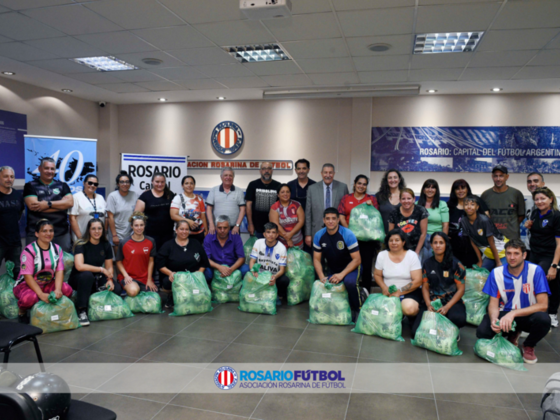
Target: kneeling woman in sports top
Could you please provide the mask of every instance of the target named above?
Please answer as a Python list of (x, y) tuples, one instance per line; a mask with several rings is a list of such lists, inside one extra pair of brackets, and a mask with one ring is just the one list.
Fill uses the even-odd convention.
[(63, 281), (64, 277), (63, 250), (60, 246), (52, 242), (54, 235), (54, 229), (52, 223), (46, 219), (41, 219), (36, 223), (35, 230), (36, 241), (26, 246), (21, 255), (21, 265), (20, 276), (13, 290), (14, 296), (18, 299), (19, 313), (18, 320), (22, 323), (29, 323), (27, 312), (40, 300), (48, 303), (49, 294), (53, 291), (58, 299), (64, 295), (70, 297), (73, 289)]
[(134, 212), (129, 219), (133, 232), (130, 238), (120, 242), (116, 258), (116, 263), (119, 270), (118, 279), (121, 285), (129, 296), (133, 297), (142, 291), (157, 291), (158, 289), (153, 280), (152, 275), (154, 267), (154, 259), (156, 255), (156, 247), (154, 239), (144, 235), (147, 218), (142, 212)]

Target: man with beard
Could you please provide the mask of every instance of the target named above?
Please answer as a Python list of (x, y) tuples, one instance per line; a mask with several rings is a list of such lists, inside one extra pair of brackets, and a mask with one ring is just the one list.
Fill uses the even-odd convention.
[[(527, 188), (531, 196), (525, 199), (526, 215), (526, 220), (531, 220), (532, 212), (535, 208), (534, 202), (532, 196), (533, 192), (538, 188), (541, 188), (545, 186), (544, 179), (543, 175), (538, 172), (532, 172), (527, 177)], [(526, 236), (524, 240), (525, 244), (527, 248), (528, 255), (527, 259), (529, 259), (530, 253), (530, 239), (531, 235), (529, 229), (527, 229)]]
[(261, 178), (250, 182), (247, 188), (245, 198), (248, 223), (248, 231), (252, 236), (256, 236), (261, 239), (263, 238), (264, 229), (264, 225), (269, 222), (269, 212), (271, 207), (277, 200), (277, 190), (281, 183), (272, 179), (273, 167), (270, 162), (262, 162), (260, 170)]

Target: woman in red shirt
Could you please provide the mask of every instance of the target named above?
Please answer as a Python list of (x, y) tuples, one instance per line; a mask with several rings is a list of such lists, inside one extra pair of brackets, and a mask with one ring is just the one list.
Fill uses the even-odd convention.
[[(372, 195), (367, 194), (367, 189), (369, 182), (369, 178), (364, 175), (359, 175), (354, 179), (353, 193), (348, 194), (343, 197), (338, 207), (340, 215), (340, 224), (348, 229), (351, 211), (357, 206), (364, 203), (368, 205), (372, 205), (379, 211), (377, 199)], [(359, 249), (362, 261), (362, 269), (361, 284), (369, 293), (372, 286), (372, 275), (373, 261), (382, 245), (377, 241), (358, 241)]]
[(303, 208), (299, 202), (290, 199), (291, 195), (290, 187), (286, 184), (281, 184), (278, 189), (278, 201), (273, 204), (269, 213), (269, 221), (276, 224), (278, 227), (279, 239), (286, 248), (295, 247), (302, 249), (304, 240), (302, 230), (305, 221), (305, 217)]

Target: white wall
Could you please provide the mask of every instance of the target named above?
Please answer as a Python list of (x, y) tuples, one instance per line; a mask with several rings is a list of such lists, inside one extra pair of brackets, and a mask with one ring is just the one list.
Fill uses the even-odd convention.
[[(487, 95), (445, 95), (409, 97), (373, 98), (372, 127), (446, 126), (560, 126), (560, 94), (518, 94), (514, 95), (496, 94)], [(479, 194), (492, 186), (491, 173), (465, 173), (427, 172), (423, 173), (403, 172), (408, 187), (419, 193), (424, 181), (429, 178), (437, 179), (443, 194), (449, 194), (453, 181), (460, 178), (467, 179), (474, 193)], [(508, 184), (528, 195), (526, 187), (526, 174), (510, 174)], [(560, 196), (560, 174), (546, 174), (545, 179), (546, 183), (556, 194)], [(370, 184), (373, 191), (377, 189), (382, 178), (383, 172), (371, 172), (372, 180)]]

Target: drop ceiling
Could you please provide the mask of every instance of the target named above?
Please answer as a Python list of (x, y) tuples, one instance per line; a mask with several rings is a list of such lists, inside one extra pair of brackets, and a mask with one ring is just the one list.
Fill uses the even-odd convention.
[[(292, 18), (257, 21), (248, 20), (239, 12), (239, 0), (0, 0), (0, 70), (17, 72), (13, 79), (54, 90), (73, 89), (71, 95), (87, 99), (121, 104), (154, 102), (163, 96), (170, 101), (204, 101), (223, 96), (230, 100), (261, 99), (264, 90), (277, 89), (392, 84), (421, 84), (421, 95), (434, 88), (441, 94), (489, 93), (492, 87), (504, 88), (500, 94), (519, 92), (560, 92), (560, 0), (293, 0)], [(412, 55), (414, 33), (476, 31), (486, 31), (475, 52), (426, 55)], [(241, 64), (223, 50), (225, 45), (280, 43), (294, 61)], [(139, 70), (119, 72), (99, 72), (73, 62), (69, 58), (109, 54), (137, 66)], [(367, 47), (375, 43), (391, 44), (387, 52), (370, 52)], [(144, 64), (143, 58), (156, 58), (163, 61), (159, 66)]]

